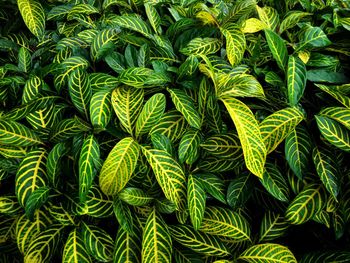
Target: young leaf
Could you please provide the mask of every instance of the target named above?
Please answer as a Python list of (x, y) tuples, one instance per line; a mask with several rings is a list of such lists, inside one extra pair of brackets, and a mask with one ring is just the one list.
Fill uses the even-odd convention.
[(228, 59), (230, 63), (233, 67), (239, 64), (241, 61), (243, 57), (246, 47), (246, 41), (245, 36), (242, 32), (242, 31), (236, 28), (232, 27), (227, 27), (221, 29), (222, 34), (225, 36), (226, 40), (226, 50)]

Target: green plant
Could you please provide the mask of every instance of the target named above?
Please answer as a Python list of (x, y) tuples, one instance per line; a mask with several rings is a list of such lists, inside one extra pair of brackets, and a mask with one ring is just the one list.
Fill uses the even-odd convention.
[(2, 1), (0, 11), (0, 246), (1, 262), (86, 262), (298, 262), (349, 262), (350, 178), (348, 158), (350, 150), (350, 86), (348, 77), (350, 49), (350, 2), (345, 0), (294, 0), (280, 1), (260, 0), (215, 1), (179, 0), (130, 1), (124, 0), (72, 0), (50, 1), (30, 0)]

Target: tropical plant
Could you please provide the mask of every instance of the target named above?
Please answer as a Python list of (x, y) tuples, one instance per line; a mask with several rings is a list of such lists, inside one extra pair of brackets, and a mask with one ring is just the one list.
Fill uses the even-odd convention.
[(350, 69), (350, 0), (289, 0), (283, 1), (261, 0), (144, 0), (0, 0), (0, 262), (62, 262), (66, 263), (99, 262), (214, 262), (218, 263), (241, 262), (321, 263), (334, 262), (350, 262), (350, 165), (350, 82), (347, 73)]

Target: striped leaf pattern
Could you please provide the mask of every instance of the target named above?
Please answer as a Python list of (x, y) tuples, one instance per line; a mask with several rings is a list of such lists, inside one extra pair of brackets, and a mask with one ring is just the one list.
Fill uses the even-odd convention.
[(192, 164), (198, 159), (199, 155), (199, 146), (202, 138), (201, 134), (199, 130), (189, 129), (183, 136), (180, 141), (180, 142), (178, 150), (179, 159), (180, 163), (184, 163), (185, 162), (188, 164)]
[(233, 134), (220, 134), (214, 135), (210, 137), (205, 140), (200, 144), (201, 148), (202, 148), (211, 155), (226, 159), (233, 158), (235, 159), (238, 156), (242, 157), (242, 147), (240, 144), (239, 138), (236, 134), (232, 133)]
[(65, 243), (62, 260), (63, 263), (88, 263), (92, 262), (90, 257), (84, 245), (84, 240), (83, 242), (82, 238), (78, 228), (74, 228), (69, 234), (67, 239)]
[(262, 242), (271, 241), (283, 236), (288, 228), (288, 222), (279, 214), (272, 211), (267, 211), (264, 215), (264, 216), (261, 223), (259, 235), (259, 241)]
[(95, 128), (104, 129), (105, 129), (108, 124), (109, 123), (112, 116), (111, 91), (103, 91), (105, 90), (97, 92), (96, 93), (92, 95), (90, 103), (90, 111), (89, 109), (91, 123)]
[(310, 136), (307, 130), (303, 125), (299, 124), (285, 139), (285, 156), (290, 168), (292, 169), (294, 173), (299, 179), (303, 178), (305, 173), (308, 169), (309, 160), (311, 155), (312, 143), (310, 140)]
[(133, 235), (129, 233), (122, 228), (119, 228), (117, 234), (115, 244), (115, 250), (113, 260), (114, 263), (131, 262), (140, 263), (141, 261), (141, 233), (137, 232)]
[(176, 109), (183, 114), (184, 117), (190, 126), (194, 128), (199, 129), (201, 128), (201, 119), (192, 99), (183, 91), (178, 89), (168, 89), (169, 94), (170, 92), (171, 98), (172, 100), (175, 105)]
[(91, 257), (98, 261), (107, 262), (112, 259), (113, 250), (114, 244), (113, 246), (113, 241), (109, 234), (102, 229), (101, 228), (83, 223), (81, 231), (82, 235), (82, 239), (84, 243), (84, 247)]
[(214, 38), (194, 38), (188, 43), (186, 47), (180, 50), (180, 52), (186, 55), (196, 54), (197, 55), (206, 55), (215, 53), (220, 49), (221, 45), (220, 41), (218, 39)]
[(241, 61), (243, 57), (246, 48), (246, 44), (245, 35), (238, 29), (232, 27), (228, 27), (228, 28), (221, 29), (221, 31), (225, 37), (226, 41), (226, 50), (228, 59), (231, 65), (234, 66), (238, 65)]
[(197, 231), (200, 227), (204, 214), (206, 202), (206, 194), (204, 189), (201, 183), (195, 176), (191, 175), (188, 177), (188, 181), (187, 183), (188, 185), (187, 190), (188, 206), (190, 217), (192, 224), (193, 228)]
[(16, 175), (16, 195), (21, 206), (25, 207), (28, 200), (32, 194), (35, 190), (41, 187), (46, 186), (46, 172), (45, 165), (47, 158), (47, 153), (45, 149), (41, 148), (32, 151), (27, 154), (20, 164), (19, 168)]
[(92, 134), (90, 135), (84, 140), (80, 154), (79, 161), (79, 197), (81, 202), (84, 202), (91, 186), (94, 180), (95, 175), (95, 164), (100, 158), (100, 151), (98, 143)]
[(304, 63), (298, 58), (294, 56), (289, 56), (288, 63), (287, 75), (288, 75), (287, 79), (288, 95), (289, 105), (293, 106), (297, 105), (304, 92), (306, 84), (306, 67)]
[(25, 204), (25, 212), (29, 219), (33, 219), (35, 211), (38, 209), (48, 200), (50, 191), (51, 189), (45, 185), (34, 190), (31, 194), (27, 200), (27, 201)]
[(230, 97), (223, 97), (221, 99), (225, 105), (236, 127), (243, 151), (246, 166), (252, 173), (261, 178), (263, 173), (266, 157), (266, 150), (263, 139), (262, 135), (261, 135), (257, 121), (249, 108), (245, 104), (238, 100), (234, 98)]
[(277, 34), (271, 30), (269, 29), (264, 29), (265, 33), (267, 42), (270, 49), (273, 57), (276, 61), (279, 68), (283, 71), (285, 70), (288, 60), (288, 55), (287, 48), (282, 38)]
[(171, 262), (172, 248), (172, 240), (167, 226), (161, 216), (157, 214), (154, 208), (148, 217), (143, 231), (142, 238), (142, 262)]
[(95, 185), (92, 185), (92, 186), (87, 194), (86, 199), (79, 214), (80, 215), (87, 215), (91, 217), (98, 218), (104, 218), (109, 217), (113, 215), (113, 200), (107, 196), (103, 194), (101, 190)]
[(69, 147), (64, 143), (57, 143), (48, 154), (46, 165), (47, 178), (49, 183), (54, 187), (58, 187), (60, 172), (61, 174), (61, 168), (60, 163), (61, 159), (64, 155), (68, 153), (69, 149)]
[(294, 256), (288, 248), (278, 244), (267, 243), (263, 244), (260, 244), (252, 246), (243, 252), (239, 257), (239, 259), (244, 261), (245, 262), (254, 262), (262, 263), (275, 262), (296, 263), (297, 261)]
[(84, 115), (87, 120), (89, 117), (89, 112), (88, 112), (90, 100), (91, 100), (91, 92), (89, 80), (88, 76), (86, 72), (79, 68), (70, 73), (69, 78), (68, 84), (69, 88), (69, 92), (72, 102), (79, 112)]
[(339, 170), (338, 172), (337, 164), (332, 157), (332, 153), (328, 150), (323, 148), (315, 147), (312, 154), (313, 156), (313, 161), (317, 172), (327, 191), (328, 191), (336, 200), (340, 190)]
[(348, 152), (350, 151), (350, 131), (336, 121), (330, 118), (323, 116), (317, 116), (316, 114), (315, 118), (316, 118), (317, 125), (321, 133), (329, 143), (342, 150)]
[(138, 136), (148, 133), (157, 123), (159, 123), (160, 118), (162, 117), (165, 110), (166, 103), (166, 99), (164, 95), (160, 93), (153, 95), (145, 104), (142, 109), (136, 121), (135, 131), (135, 135)]
[(141, 189), (140, 188), (130, 187), (126, 187), (128, 188), (124, 188), (121, 192), (119, 192), (118, 196), (121, 200), (130, 205), (137, 206), (144, 206), (148, 204), (153, 201), (153, 198)]
[(17, 0), (18, 8), (24, 21), (30, 32), (40, 39), (42, 38), (45, 32), (45, 13), (43, 8), (39, 1), (33, 0)]
[(58, 243), (60, 239), (61, 233), (64, 227), (64, 226), (54, 224), (50, 226), (39, 234), (39, 235), (35, 237), (29, 245), (28, 249), (24, 257), (24, 262), (42, 262), (49, 261), (53, 255)]
[(295, 107), (290, 107), (276, 112), (264, 119), (260, 124), (260, 131), (268, 153), (270, 153), (275, 150), (280, 143), (287, 137), (304, 118), (304, 114), (299, 108)]
[(57, 124), (53, 128), (50, 133), (50, 140), (57, 143), (60, 142), (64, 141), (74, 136), (90, 130), (90, 126), (85, 122), (78, 117), (76, 116), (73, 118), (64, 119)]
[(322, 210), (325, 204), (324, 199), (325, 201), (325, 191), (322, 185), (314, 184), (310, 184), (299, 193), (292, 201), (289, 205), (287, 209), (285, 214), (285, 218), (292, 224), (298, 225), (303, 223), (311, 219), (315, 215)]
[(135, 169), (139, 156), (140, 147), (130, 136), (119, 141), (111, 151), (108, 156), (102, 167), (99, 178), (99, 184), (101, 189), (106, 195), (110, 195), (114, 196), (123, 189), (131, 177)]
[(204, 215), (200, 229), (203, 232), (212, 235), (222, 236), (232, 238), (238, 240), (250, 240), (250, 227), (248, 221), (244, 217), (237, 213), (227, 209), (216, 207), (207, 207), (204, 213)]
[(118, 118), (123, 126), (130, 135), (134, 135), (134, 125), (141, 109), (144, 98), (142, 89), (137, 89), (125, 87), (121, 87), (116, 89), (112, 91), (112, 105), (115, 112)]
[(230, 254), (229, 250), (228, 250), (224, 244), (218, 237), (197, 231), (188, 226), (184, 225), (176, 225), (172, 226), (169, 226), (169, 230), (172, 238), (185, 247), (189, 247), (194, 251), (198, 253), (210, 256), (226, 256)]
[(35, 145), (42, 144), (42, 142), (39, 136), (34, 131), (19, 123), (14, 121), (8, 120), (0, 120), (0, 134), (1, 144), (5, 145), (16, 146), (30, 146)]
[(186, 180), (185, 175), (181, 167), (168, 153), (163, 150), (150, 149), (142, 148), (142, 151), (151, 167), (156, 177), (156, 178), (166, 197), (166, 198), (175, 203), (178, 210), (182, 210), (185, 208), (186, 196)]

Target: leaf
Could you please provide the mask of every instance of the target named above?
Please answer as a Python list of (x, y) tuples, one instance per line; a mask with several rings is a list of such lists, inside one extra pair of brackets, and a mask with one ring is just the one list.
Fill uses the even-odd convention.
[(244, 35), (241, 30), (238, 29), (233, 27), (229, 27), (221, 29), (222, 34), (225, 36), (226, 42), (226, 50), (228, 59), (230, 63), (233, 67), (239, 64), (241, 61), (243, 57), (246, 47), (246, 40)]
[(89, 112), (88, 112), (90, 100), (91, 100), (92, 93), (91, 92), (90, 85), (87, 73), (81, 69), (77, 68), (79, 69), (74, 70), (69, 76), (69, 83), (68, 81), (69, 92), (72, 102), (79, 112), (84, 115), (87, 120), (89, 117)]
[(288, 227), (288, 224), (283, 217), (279, 214), (271, 211), (267, 211), (264, 215), (264, 216), (261, 223), (259, 235), (260, 235), (259, 242), (263, 242), (270, 241), (274, 240), (284, 235), (285, 234)]
[(219, 236), (228, 237), (237, 240), (250, 240), (250, 227), (248, 222), (246, 219), (236, 212), (231, 211), (231, 210), (218, 207), (211, 206), (206, 208), (200, 229), (201, 231), (210, 235), (215, 235)]
[(262, 7), (256, 6), (257, 11), (260, 19), (267, 27), (269, 29), (273, 31), (275, 31), (279, 24), (279, 15), (277, 10), (271, 7), (267, 6)]
[(46, 166), (47, 178), (49, 182), (53, 187), (58, 188), (59, 181), (60, 177), (60, 173), (62, 169), (61, 164), (61, 159), (64, 155), (68, 153), (69, 149), (69, 147), (64, 143), (57, 143), (52, 149), (49, 153), (47, 159)]
[(199, 129), (201, 128), (201, 119), (192, 99), (183, 91), (179, 89), (167, 89), (171, 96), (171, 98), (177, 110), (182, 113), (184, 117), (190, 126), (194, 128)]
[(243, 23), (242, 32), (245, 33), (254, 33), (258, 32), (267, 28), (266, 24), (262, 22), (262, 21), (256, 18), (249, 18)]
[(316, 86), (330, 95), (338, 101), (343, 105), (348, 108), (350, 109), (350, 98), (346, 96), (339, 92), (335, 91), (329, 87), (325, 85), (319, 84), (315, 84)]
[(280, 143), (287, 137), (304, 118), (304, 114), (299, 108), (295, 107), (289, 107), (276, 112), (269, 116), (264, 119), (260, 124), (260, 131), (268, 153), (270, 153), (275, 150)]
[(99, 145), (97, 141), (93, 135), (89, 135), (84, 141), (81, 150), (79, 160), (79, 198), (81, 202), (84, 202), (94, 180), (96, 174), (95, 169), (96, 165), (96, 161), (100, 159), (100, 152)]
[(102, 191), (107, 195), (113, 196), (122, 190), (130, 179), (135, 169), (138, 160), (140, 148), (136, 141), (129, 137), (127, 137), (119, 141), (114, 147), (109, 154), (102, 167), (99, 178), (99, 184)]
[(350, 253), (347, 251), (343, 251), (339, 250), (337, 251), (323, 251), (311, 253), (309, 253), (303, 256), (300, 262), (301, 263), (325, 263), (338, 262), (342, 262), (347, 263), (349, 260)]
[(79, 118), (75, 116), (76, 117), (72, 118), (64, 119), (54, 126), (50, 133), (50, 140), (53, 142), (61, 142), (66, 140), (74, 136), (82, 133), (86, 131), (90, 130), (90, 126)]
[(79, 229), (75, 228), (69, 233), (69, 234), (67, 239), (65, 243), (62, 259), (62, 263), (90, 263), (91, 259), (84, 245), (84, 242), (79, 232)]
[(95, 128), (104, 129), (105, 129), (108, 124), (109, 123), (112, 116), (112, 115), (111, 92), (107, 90), (106, 91), (102, 90), (93, 94), (90, 103), (90, 119), (92, 124)]
[(162, 34), (161, 22), (161, 18), (156, 8), (150, 3), (146, 3), (144, 4), (147, 17), (154, 31), (159, 34)]
[(110, 52), (114, 48), (114, 44), (113, 43), (117, 37), (117, 34), (120, 33), (120, 30), (116, 28), (113, 28), (109, 29), (105, 29), (100, 31), (94, 38), (91, 44), (90, 52), (92, 60), (97, 61), (99, 60)]
[(239, 257), (239, 259), (248, 262), (271, 263), (269, 262), (298, 263), (291, 251), (286, 247), (278, 244), (266, 243), (264, 244), (260, 244), (252, 246), (243, 252)]
[(50, 261), (50, 260), (54, 253), (60, 239), (64, 226), (57, 224), (55, 224), (50, 226), (46, 229), (40, 233), (32, 240), (24, 257), (24, 262), (41, 262)]
[(228, 97), (224, 97), (220, 99), (222, 100), (234, 123), (237, 130), (240, 141), (242, 146), (244, 157), (245, 162), (248, 169), (254, 174), (259, 177), (262, 177), (265, 162), (266, 158), (266, 149), (262, 139), (257, 121), (249, 108), (245, 104), (238, 100), (234, 98)]
[(225, 204), (226, 202), (225, 192), (226, 190), (225, 186), (224, 181), (219, 178), (215, 175), (213, 174), (207, 173), (205, 174), (201, 174), (197, 175), (197, 177), (201, 183), (205, 191), (215, 198), (216, 199)]
[(35, 132), (23, 125), (17, 122), (9, 120), (5, 121), (6, 120), (0, 120), (0, 134), (1, 144), (5, 145), (16, 146), (30, 146), (35, 145), (42, 144), (42, 142), (40, 138)]
[(163, 150), (150, 149), (142, 148), (142, 151), (151, 167), (162, 190), (166, 198), (175, 203), (177, 210), (182, 210), (185, 208), (186, 196), (186, 180), (185, 175), (181, 167), (173, 158), (170, 154)]
[(288, 64), (288, 68), (287, 72), (288, 76), (287, 80), (288, 94), (289, 105), (293, 106), (297, 105), (299, 101), (303, 95), (305, 89), (306, 83), (306, 68), (304, 63), (298, 58), (293, 56), (289, 56)]
[(179, 146), (178, 152), (180, 164), (185, 162), (188, 164), (192, 164), (198, 159), (199, 155), (199, 147), (201, 140), (201, 135), (200, 131), (192, 129), (189, 129), (183, 136), (181, 139)]
[(206, 199), (206, 195), (200, 181), (195, 176), (191, 175), (189, 175), (188, 179), (187, 196), (187, 200), (190, 217), (192, 224), (194, 229), (197, 230), (199, 229), (202, 221), (205, 209)]
[(294, 173), (299, 179), (303, 179), (305, 174), (308, 169), (309, 160), (311, 155), (312, 143), (310, 139), (310, 135), (304, 126), (299, 124), (286, 138), (285, 143), (285, 156), (290, 168), (292, 169)]
[(141, 234), (138, 229), (137, 234), (133, 235), (129, 233), (122, 228), (119, 228), (117, 233), (115, 245), (114, 259), (113, 263), (131, 262), (140, 263), (141, 261)]
[(24, 47), (22, 47), (19, 49), (18, 56), (18, 68), (23, 72), (28, 73), (31, 67), (31, 55), (28, 49)]
[(336, 121), (327, 117), (315, 115), (315, 120), (316, 118), (317, 125), (321, 133), (326, 140), (336, 147), (344, 151), (349, 152), (350, 152), (350, 131)]
[(167, 226), (163, 219), (157, 214), (154, 208), (147, 219), (144, 229), (142, 237), (142, 262), (170, 262), (172, 255), (172, 240)]
[(35, 237), (54, 222), (43, 212), (38, 209), (34, 214), (33, 220), (31, 222), (25, 214), (20, 215), (17, 220), (16, 225), (16, 242), (19, 250), (22, 254), (26, 253), (30, 244)]
[(285, 71), (288, 59), (288, 52), (285, 44), (283, 39), (278, 35), (274, 32), (268, 29), (264, 29), (265, 33), (267, 42), (273, 57), (276, 61), (279, 68), (283, 71)]
[(120, 191), (118, 195), (121, 200), (126, 203), (133, 206), (144, 206), (152, 202), (153, 200), (153, 198), (141, 189), (139, 188), (131, 187), (127, 187)]
[(326, 189), (336, 200), (340, 190), (340, 186), (339, 173), (336, 162), (332, 158), (332, 154), (328, 150), (319, 147), (315, 147), (312, 154), (313, 156), (313, 161), (316, 168), (317, 173), (319, 176)]
[(226, 159), (232, 158), (235, 159), (239, 156), (240, 157), (242, 157), (242, 147), (240, 144), (239, 138), (236, 134), (232, 133), (233, 134), (220, 134), (214, 135), (210, 137), (205, 140), (200, 145), (203, 149), (211, 155)]
[(227, 195), (226, 197), (228, 205), (232, 207), (232, 208), (236, 208), (244, 206), (244, 205), (251, 195), (252, 191), (251, 190), (253, 185), (252, 182), (251, 174), (249, 173), (243, 173), (233, 179), (230, 183), (227, 190)]
[[(109, 91), (113, 90), (118, 84), (118, 78), (115, 77), (108, 74), (102, 73), (98, 72), (100, 73), (93, 73), (89, 74), (89, 76), (90, 86), (93, 92), (93, 96), (97, 93), (104, 91), (106, 92)], [(91, 104), (90, 107), (91, 109)]]
[(322, 210), (325, 204), (325, 191), (322, 185), (314, 184), (310, 184), (305, 188), (292, 200), (287, 209), (285, 215), (286, 220), (293, 224), (298, 225), (303, 223), (311, 219), (311, 218)]
[(120, 198), (116, 197), (113, 202), (113, 210), (116, 218), (121, 228), (128, 232), (129, 234), (133, 234), (134, 232), (134, 220), (130, 209), (129, 206), (122, 202)]
[(45, 165), (47, 158), (47, 153), (45, 149), (41, 148), (33, 150), (27, 154), (20, 164), (17, 172), (15, 182), (16, 180), (16, 195), (21, 206), (25, 207), (30, 197), (35, 190), (40, 188), (46, 186), (46, 172)]
[(221, 43), (218, 39), (214, 38), (202, 38), (198, 37), (191, 40), (186, 46), (186, 47), (181, 49), (180, 52), (188, 56), (193, 54), (198, 56), (201, 55), (207, 55), (215, 53), (221, 48)]
[(221, 256), (226, 256), (230, 254), (228, 250), (222, 242), (218, 237), (206, 234), (199, 231), (194, 230), (188, 226), (184, 225), (172, 225), (174, 226), (169, 226), (169, 230), (172, 238), (182, 245), (189, 248), (198, 253), (206, 255)]
[(90, 256), (99, 261), (106, 262), (112, 260), (113, 249), (114, 245), (113, 246), (113, 241), (109, 234), (102, 229), (98, 227), (87, 224), (83, 222), (81, 232), (85, 247)]
[(33, 34), (41, 40), (43, 38), (45, 31), (45, 14), (44, 10), (42, 6), (39, 1), (33, 0), (17, 0), (18, 8), (25, 23), (27, 27), (30, 31)]
[(270, 163), (266, 163), (265, 168), (265, 170), (263, 176), (260, 180), (260, 181), (267, 191), (274, 197), (279, 200), (283, 202), (288, 202), (289, 200), (290, 193), (289, 192), (289, 188), (286, 180), (283, 176), (282, 174), (277, 167), (277, 166)]
[(320, 112), (319, 115), (332, 119), (336, 121), (350, 130), (350, 110), (346, 108), (342, 107), (327, 107)]
[(302, 50), (307, 48), (318, 47), (322, 47), (330, 45), (332, 43), (328, 38), (327, 36), (320, 27), (316, 27), (308, 26), (306, 30), (304, 32), (297, 47), (296, 51)]
[(285, 31), (292, 28), (298, 24), (300, 20), (301, 20), (305, 17), (312, 15), (312, 13), (310, 13), (299, 11), (291, 11), (287, 13), (279, 28), (279, 33), (281, 34)]
[(153, 127), (150, 132), (151, 135), (158, 133), (163, 135), (170, 139), (173, 143), (174, 142), (181, 138), (185, 131), (186, 131), (187, 123), (183, 115), (179, 112), (175, 110), (171, 110), (171, 111), (166, 112), (159, 121), (158, 124)]
[(47, 201), (49, 197), (50, 188), (46, 186), (42, 186), (34, 190), (31, 194), (27, 200), (25, 204), (25, 212), (29, 219), (32, 220), (33, 220), (34, 215), (35, 211), (41, 207)]
[(147, 24), (140, 18), (136, 16), (132, 15), (125, 15), (121, 16), (115, 16), (112, 18), (112, 22), (121, 27), (124, 28), (132, 30), (142, 34), (147, 37), (150, 37), (152, 33), (151, 30)]
[(117, 116), (121, 123), (130, 135), (134, 135), (134, 125), (136, 121), (142, 106), (143, 100), (143, 89), (138, 89), (123, 87), (115, 89), (112, 93), (112, 105), (115, 112)]
[(163, 115), (165, 110), (166, 104), (166, 100), (165, 96), (161, 93), (157, 93), (152, 96), (145, 104), (142, 109), (136, 121), (135, 135), (138, 136), (148, 133), (152, 128), (153, 127), (159, 123), (159, 121)]

